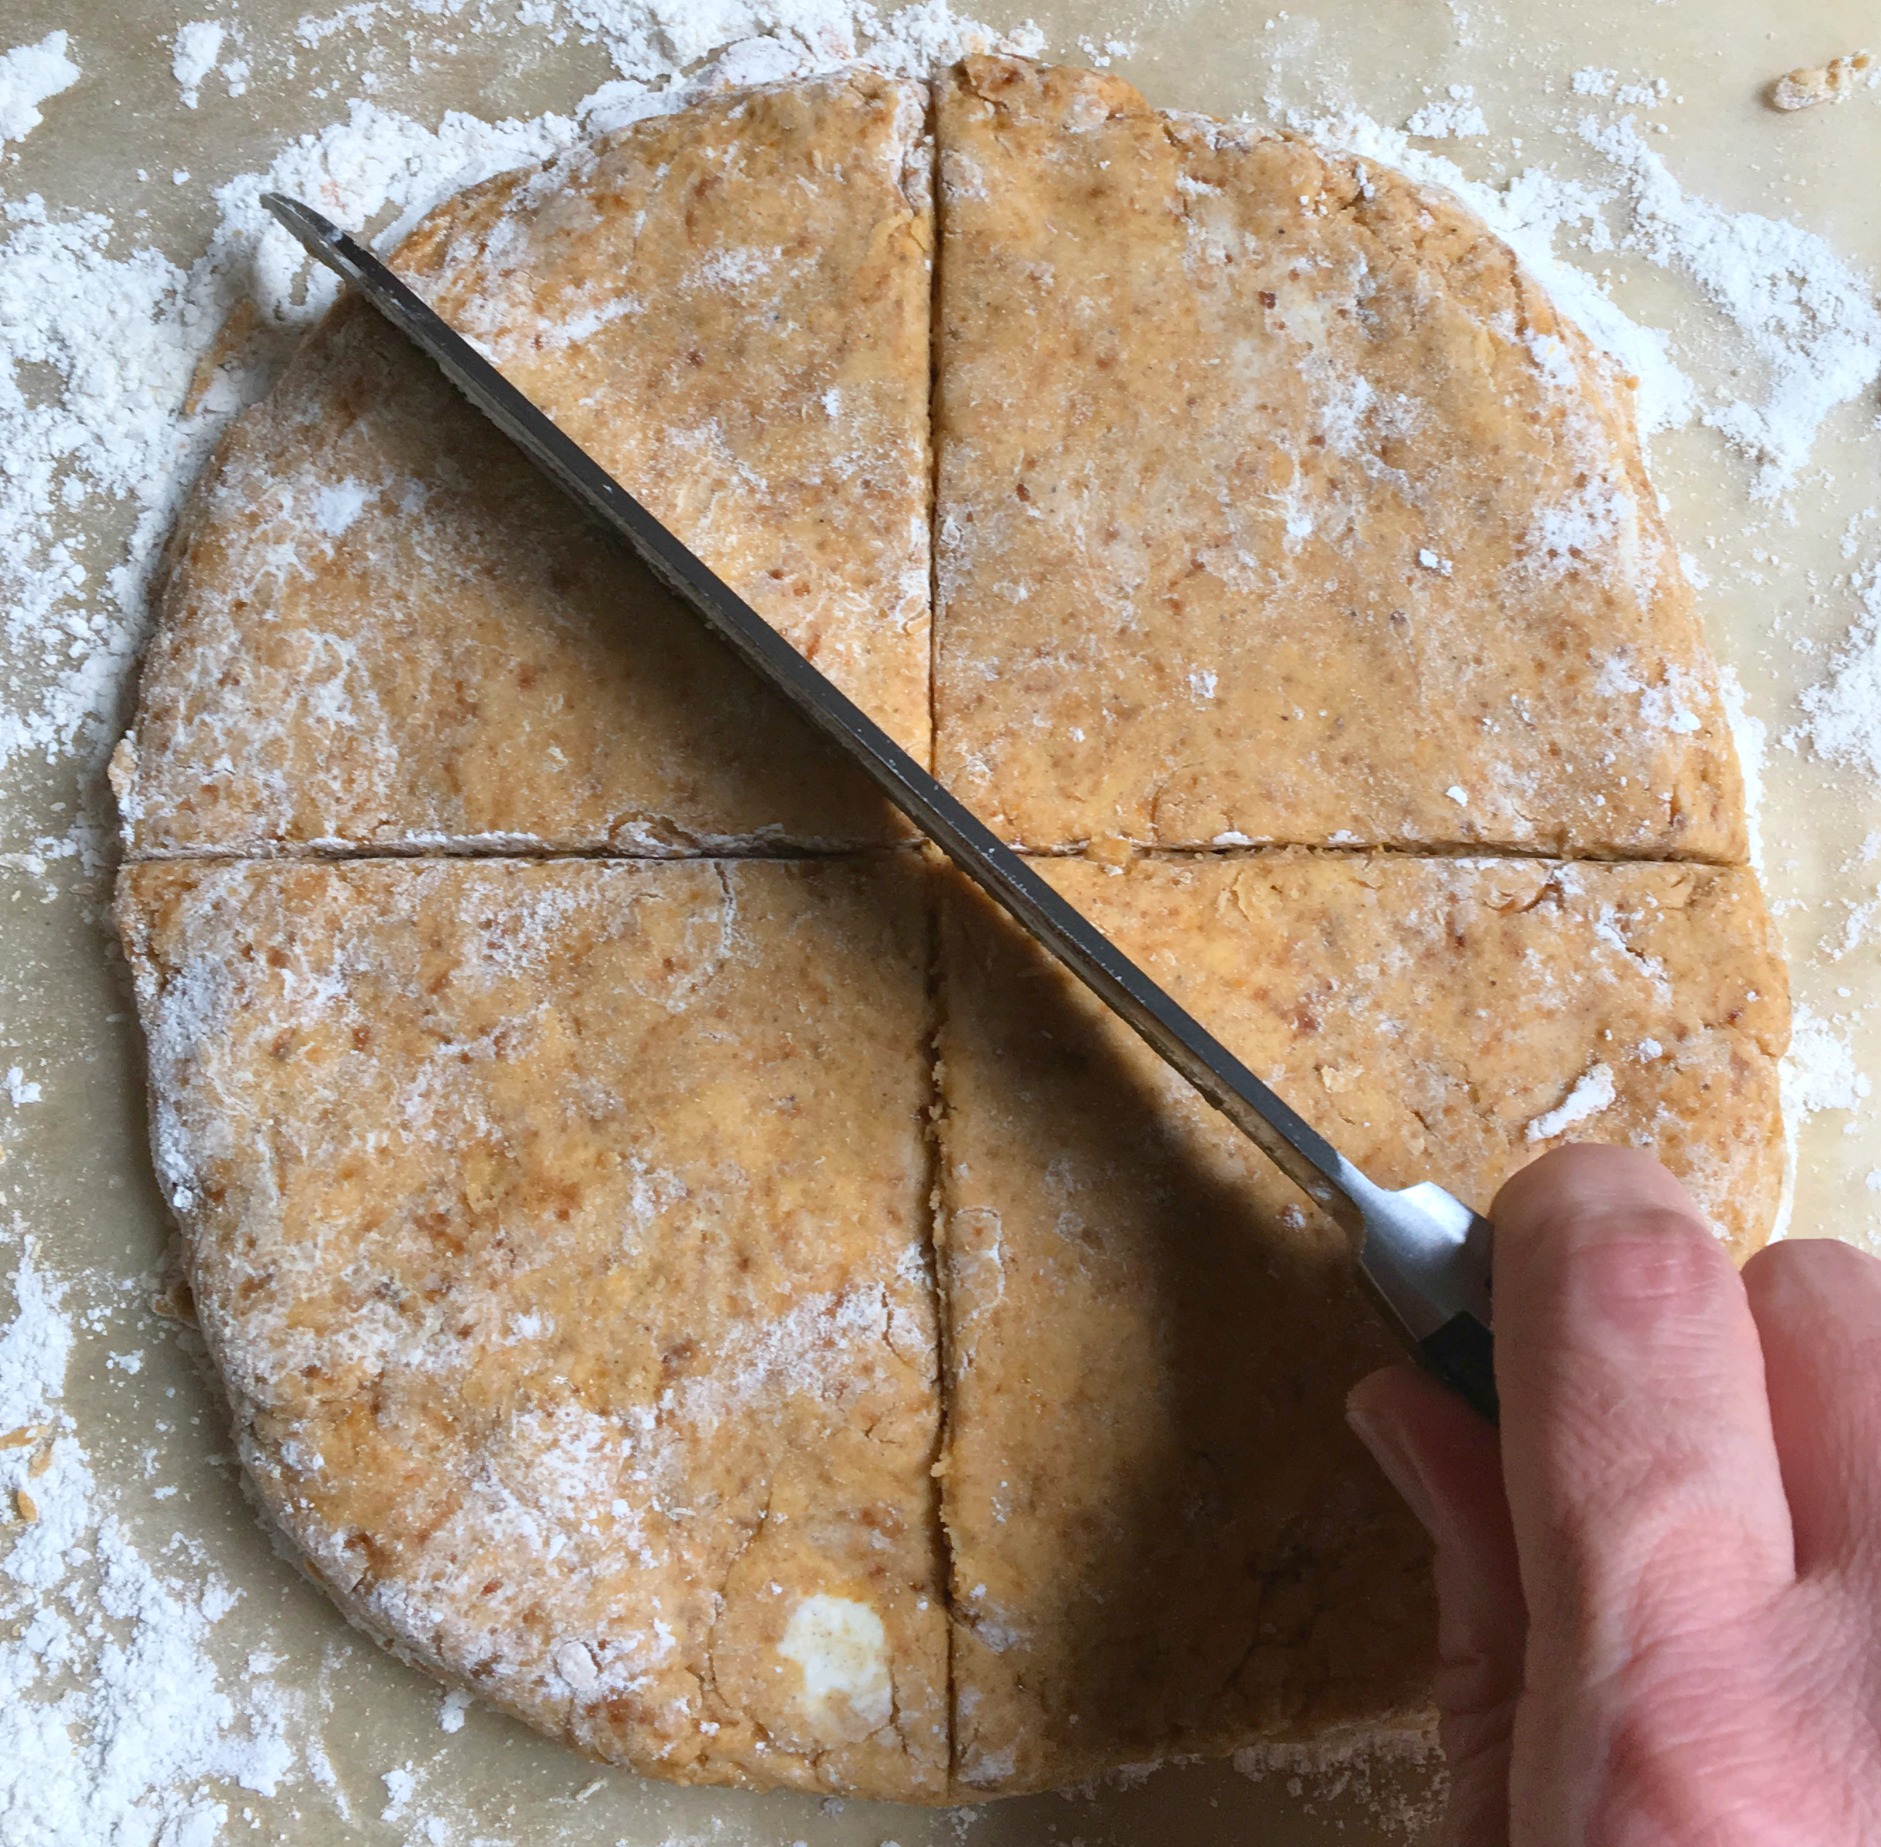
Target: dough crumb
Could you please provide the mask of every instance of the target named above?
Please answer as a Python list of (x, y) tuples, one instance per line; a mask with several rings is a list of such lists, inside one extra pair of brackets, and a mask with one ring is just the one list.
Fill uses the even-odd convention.
[(1865, 51), (1836, 58), (1821, 66), (1798, 68), (1775, 80), (1770, 87), (1767, 100), (1775, 110), (1792, 112), (1843, 100), (1857, 88), (1874, 81), (1874, 59)]

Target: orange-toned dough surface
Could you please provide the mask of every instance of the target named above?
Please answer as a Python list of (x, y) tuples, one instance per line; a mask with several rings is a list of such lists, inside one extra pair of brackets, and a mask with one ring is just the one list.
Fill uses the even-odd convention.
[[(346, 1611), (404, 1655), (586, 1750), (660, 1776), (940, 1802), (1034, 1788), (1164, 1756), (1416, 1719), (1432, 1653), (1424, 1544), (1338, 1417), (1345, 1385), (1387, 1351), (1330, 1227), (1147, 1054), (976, 904), (950, 898), (877, 801), (555, 497), (391, 332), (344, 303), (222, 445), (174, 541), (136, 722), (113, 767), (127, 828), (118, 913), (150, 1041), (157, 1157), (261, 1498)], [(1769, 1233), (1782, 1177), (1774, 1066), (1788, 1020), (1711, 664), (1643, 477), (1622, 390), (1492, 238), (1448, 203), (1290, 140), (1155, 114), (1113, 78), (978, 59), (926, 89), (859, 74), (713, 97), (446, 201), (398, 260), (525, 387), (1001, 830), (1034, 847), (1098, 846), (1046, 872), (1342, 1148), (1388, 1183), (1431, 1177), (1484, 1206), (1507, 1171), (1563, 1135), (1657, 1145), (1743, 1255)], [(930, 404), (930, 112), (945, 180)], [(1447, 856), (1488, 843), (1559, 849), (1586, 862)]]
[(942, 776), (1006, 838), (1046, 850), (1112, 837), (1152, 846), (1277, 843), (1513, 846), (1579, 855), (1742, 859), (1741, 786), (1711, 659), (1639, 457), (1628, 392), (1476, 218), (1401, 176), (1285, 137), (1155, 112), (1121, 79), (1003, 59), (969, 59), (938, 85), (941, 257), (937, 337), (937, 759)]
[[(316, 332), (268, 399), (236, 424), (196, 493), (174, 544), (136, 721), (113, 774), (133, 849), (144, 853), (485, 842), (648, 852), (754, 840), (818, 843), (879, 839), (891, 824), (872, 795), (827, 760), (698, 626), (600, 540), (404, 341), (352, 302)], [(910, 748), (927, 752), (929, 159), (922, 88), (859, 74), (725, 97), (576, 148), (542, 168), (499, 178), (445, 203), (407, 240), (398, 265), (572, 433)]]
[(182, 1223), (201, 1323), (236, 1408), (238, 1446), (270, 1512), (350, 1615), (418, 1661), (593, 1753), (666, 1777), (937, 1799), (947, 1787), (946, 1625), (935, 1543), (936, 1334), (924, 1211), (926, 929), (912, 868), (900, 856), (866, 864), (413, 862), (134, 867), (125, 875), (119, 913), (151, 1045), (159, 1174)]
[[(1044, 1788), (1171, 1752), (1222, 1753), (1251, 1738), (1409, 1720), (1426, 1697), (1433, 1639), (1422, 1535), (1343, 1425), (1344, 1391), (1391, 1346), (1354, 1284), (1345, 1239), (1260, 1154), (978, 898), (957, 887), (943, 934), (941, 1227), (949, 1420), (943, 1492), (955, 1597), (956, 1774), (964, 1789)], [(1432, 1179), (1484, 1207), (1507, 1174), (1562, 1137), (1656, 1144), (1742, 1257), (1768, 1234), (1783, 1177), (1775, 1066), (1787, 1036), (1787, 982), (1750, 874), (1694, 867), (1279, 854), (1105, 867), (1047, 861), (1051, 881), (1346, 1153), (1386, 1186)], [(1549, 1113), (1611, 1091), (1611, 1102), (1552, 1132)]]

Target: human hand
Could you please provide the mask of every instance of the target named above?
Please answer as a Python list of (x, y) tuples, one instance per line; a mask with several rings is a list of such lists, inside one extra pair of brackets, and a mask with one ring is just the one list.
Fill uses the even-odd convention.
[(1493, 1205), (1499, 1433), (1411, 1365), (1374, 1373), (1351, 1392), (1352, 1426), (1432, 1534), (1440, 1615), (1437, 1696), (1451, 1781), (1445, 1847), (1842, 1847), (1881, 1840), (1881, 1261), (1831, 1241), (1782, 1242), (1757, 1254), (1740, 1275), (1676, 1180), (1640, 1151), (1587, 1146), (1554, 1151), (1509, 1181)]

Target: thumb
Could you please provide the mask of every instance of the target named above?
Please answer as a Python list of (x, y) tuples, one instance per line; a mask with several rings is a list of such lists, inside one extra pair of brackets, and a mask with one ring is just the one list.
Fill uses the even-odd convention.
[(1509, 1835), (1509, 1759), (1514, 1713), (1522, 1690), (1526, 1619), (1496, 1431), (1450, 1392), (1412, 1365), (1401, 1364), (1370, 1375), (1353, 1388), (1346, 1405), (1350, 1425), (1428, 1531), (1435, 1545), (1434, 1576), (1439, 1605), (1439, 1661), (1435, 1691), (1451, 1784), (1444, 1837), (1447, 1847), (1506, 1847)]

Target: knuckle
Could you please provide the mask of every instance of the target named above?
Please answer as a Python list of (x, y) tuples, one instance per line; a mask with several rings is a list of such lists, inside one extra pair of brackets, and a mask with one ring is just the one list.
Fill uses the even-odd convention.
[(1707, 1228), (1690, 1216), (1668, 1208), (1651, 1207), (1584, 1228), (1568, 1261), (1607, 1318), (1632, 1326), (1656, 1321), (1689, 1306), (1711, 1303), (1736, 1280), (1728, 1257)]

